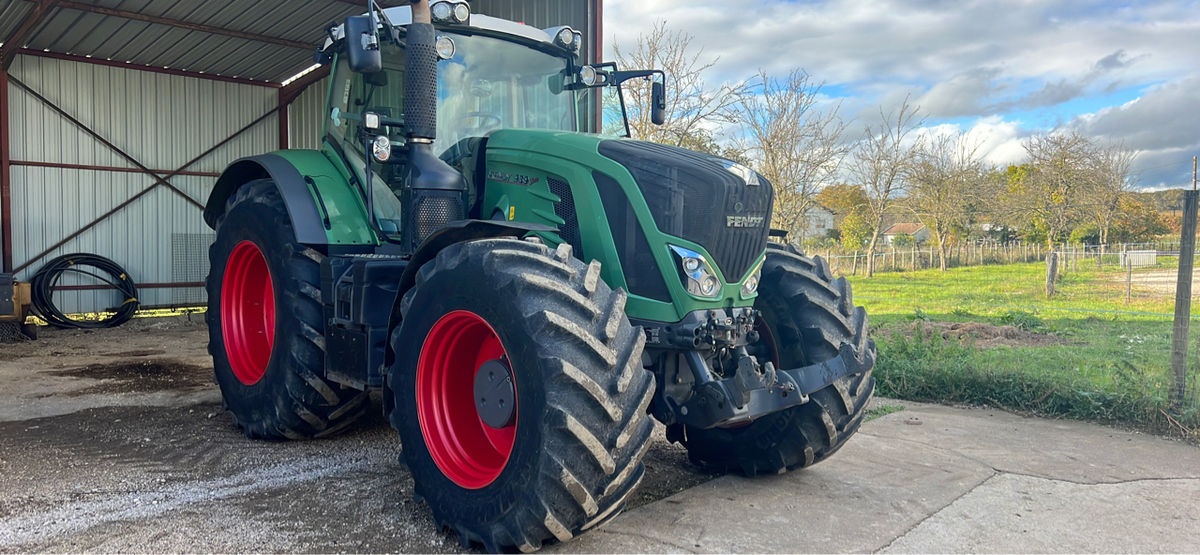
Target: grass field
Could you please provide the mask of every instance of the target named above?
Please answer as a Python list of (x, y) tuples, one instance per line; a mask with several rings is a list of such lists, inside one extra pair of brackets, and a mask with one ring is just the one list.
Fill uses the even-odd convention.
[(850, 277), (856, 302), (866, 308), (879, 352), (876, 374), (880, 395), (914, 400), (992, 405), (1019, 411), (1133, 425), (1193, 437), (1200, 428), (1200, 407), (1195, 399), (1200, 368), (1200, 315), (1193, 314), (1189, 336), (1189, 377), (1191, 397), (1181, 410), (1169, 410), (1170, 354), (1174, 307), (1174, 259), (1159, 257), (1160, 266), (1135, 270), (1131, 300), (1126, 302), (1125, 270), (1112, 266), (1099, 271), (1094, 262), (1080, 264), (1060, 277), (1054, 297), (1045, 298), (1045, 264), (1031, 263), (955, 268), (945, 272), (930, 270), (878, 274), (872, 278)]

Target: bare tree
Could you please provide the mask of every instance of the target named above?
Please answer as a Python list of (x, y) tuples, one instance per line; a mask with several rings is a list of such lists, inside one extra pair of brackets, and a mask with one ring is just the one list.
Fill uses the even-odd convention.
[(624, 86), (631, 136), (637, 139), (693, 148), (714, 143), (710, 126), (733, 123), (731, 109), (739, 103), (748, 90), (747, 83), (723, 84), (715, 88), (707, 87), (702, 75), (718, 62), (719, 58), (703, 61), (703, 48), (692, 49), (693, 35), (680, 31), (671, 31), (665, 21), (655, 22), (649, 32), (639, 36), (632, 50), (623, 49), (618, 43), (613, 45), (620, 68), (637, 69), (661, 69), (667, 75), (666, 124), (659, 126), (651, 123), (650, 96), (650, 85), (648, 81), (630, 81)]
[(907, 97), (896, 111), (885, 114), (881, 109), (881, 123), (877, 126), (867, 125), (864, 131), (865, 137), (855, 145), (848, 162), (848, 175), (864, 188), (868, 201), (864, 211), (872, 230), (867, 244), (866, 273), (868, 277), (873, 275), (875, 262), (874, 257), (883, 229), (884, 221), (897, 198), (905, 193), (907, 173), (912, 169), (914, 154), (920, 147), (920, 138), (910, 142), (909, 137), (922, 122), (918, 117), (918, 109), (910, 104)]
[(1124, 210), (1125, 204), (1121, 201), (1129, 194), (1131, 168), (1135, 153), (1118, 144), (1094, 148), (1093, 153), (1093, 166), (1092, 191), (1090, 195), (1092, 202), (1091, 212), (1095, 220), (1099, 233), (1100, 253), (1098, 264), (1102, 265), (1103, 255), (1109, 241), (1110, 232)]
[(940, 270), (946, 271), (949, 242), (954, 232), (968, 227), (972, 220), (974, 207), (979, 206), (980, 194), (987, 182), (985, 167), (978, 153), (978, 144), (970, 141), (962, 134), (931, 136), (916, 152), (910, 172), (909, 196), (906, 204), (916, 217), (931, 233), (931, 237), (938, 250)]
[(794, 70), (784, 79), (772, 78), (763, 71), (759, 72), (756, 87), (760, 92), (742, 97), (734, 109), (743, 133), (740, 141), (750, 157), (755, 160), (758, 171), (774, 185), (776, 194), (772, 226), (794, 234), (794, 241), (802, 241), (805, 229), (805, 218), (814, 203), (814, 196), (821, 187), (832, 182), (841, 161), (849, 149), (840, 141), (846, 126), (839, 117), (837, 105), (825, 111), (818, 110), (817, 102), (820, 86), (811, 82), (808, 74), (802, 70)]

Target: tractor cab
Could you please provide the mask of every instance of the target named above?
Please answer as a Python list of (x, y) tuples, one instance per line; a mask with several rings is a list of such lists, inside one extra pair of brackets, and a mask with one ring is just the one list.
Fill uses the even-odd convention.
[[(404, 209), (412, 182), (411, 147), (419, 145), (463, 178), (448, 186), (451, 190), (461, 187), (465, 200), (459, 218), (487, 218), (480, 206), (484, 167), (481, 153), (490, 134), (497, 130), (528, 129), (577, 133), (607, 133), (628, 136), (621, 84), (635, 78), (651, 80), (658, 107), (663, 105), (664, 88), (662, 71), (617, 71), (615, 64), (586, 65), (581, 63), (582, 34), (568, 26), (540, 29), (472, 12), (465, 2), (440, 1), (430, 5), (435, 32), (432, 47), (434, 68), (412, 66), (408, 28), (413, 15), (409, 6), (378, 9), (333, 28), (317, 59), (333, 65), (325, 128), (326, 147), (343, 157), (362, 183), (370, 182), (373, 223), (382, 239), (414, 248), (446, 220), (444, 216), (419, 226), (427, 232), (405, 236)], [(407, 96), (430, 97), (432, 102), (407, 104)], [(415, 69), (418, 81), (435, 80), (433, 88), (411, 82)], [(367, 38), (358, 42), (346, 34), (348, 29)], [(415, 119), (425, 132), (412, 133)], [(380, 28), (382, 40), (370, 40)], [(662, 122), (661, 108), (655, 121)]]

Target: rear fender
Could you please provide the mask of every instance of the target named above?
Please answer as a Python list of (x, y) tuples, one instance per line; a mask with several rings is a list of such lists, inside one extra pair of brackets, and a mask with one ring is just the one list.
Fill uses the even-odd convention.
[(224, 211), (226, 202), (242, 185), (257, 179), (271, 179), (279, 191), (290, 217), (297, 241), (304, 244), (321, 245), (377, 245), (378, 240), (371, 228), (361, 196), (358, 191), (322, 153), (314, 150), (284, 150), (237, 160), (224, 171), (211, 192), (203, 213), (205, 222), (214, 229)]

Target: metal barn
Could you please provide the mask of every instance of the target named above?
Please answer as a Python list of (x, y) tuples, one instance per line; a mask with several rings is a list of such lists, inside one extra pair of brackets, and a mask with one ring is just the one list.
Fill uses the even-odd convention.
[[(0, 0), (0, 227), (0, 272), (25, 282), (46, 262), (66, 253), (92, 253), (115, 261), (136, 281), (142, 307), (192, 306), (205, 303), (203, 281), (208, 271), (207, 248), (214, 235), (202, 220), (201, 208), (222, 169), (236, 158), (283, 148), (313, 148), (319, 143), (325, 90), (322, 69), (294, 78), (307, 68), (328, 24), (365, 11), (366, 2), (355, 0), (209, 0), (202, 2), (182, 0)], [(585, 32), (588, 58), (596, 60), (601, 49), (601, 0), (473, 0), (472, 10), (541, 27), (567, 24)], [(95, 289), (80, 287), (55, 301), (66, 311), (93, 310), (101, 302)], [(385, 7), (405, 2), (383, 1)]]

